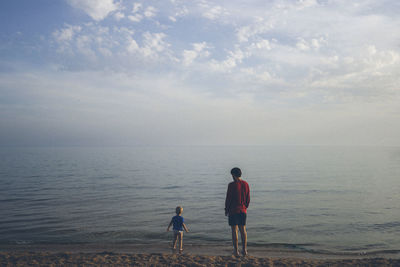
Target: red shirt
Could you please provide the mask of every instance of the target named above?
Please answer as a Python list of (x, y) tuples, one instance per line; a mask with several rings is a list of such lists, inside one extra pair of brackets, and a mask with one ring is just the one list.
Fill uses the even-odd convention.
[(240, 213), (246, 213), (246, 211), (249, 205), (250, 201), (250, 192), (248, 183), (245, 181), (240, 179), (232, 182), (228, 185), (228, 187), (225, 204), (225, 211), (229, 213), (230, 215)]

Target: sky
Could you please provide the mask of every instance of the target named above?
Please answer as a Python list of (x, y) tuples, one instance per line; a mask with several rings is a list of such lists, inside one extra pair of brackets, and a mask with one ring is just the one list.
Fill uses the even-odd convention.
[(0, 2), (0, 146), (119, 146), (142, 145), (353, 145), (400, 146), (400, 13), (400, 2), (396, 0), (269, 0), (217, 0), (171, 0), (159, 1), (103, 0), (4, 0)]

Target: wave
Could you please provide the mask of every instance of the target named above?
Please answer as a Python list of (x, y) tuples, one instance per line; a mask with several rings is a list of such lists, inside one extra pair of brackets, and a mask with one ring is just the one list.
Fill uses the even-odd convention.
[[(279, 243), (259, 244), (250, 242), (248, 245), (249, 251), (254, 255), (264, 256), (269, 254), (276, 255), (286, 254), (293, 255), (306, 255), (318, 257), (348, 257), (352, 258), (367, 257), (400, 257), (400, 249), (389, 249), (362, 251), (363, 250), (341, 251), (326, 250), (322, 248), (318, 248), (316, 244), (301, 244)], [(131, 251), (131, 246), (147, 248), (150, 250), (156, 250), (160, 248), (168, 248), (170, 243), (170, 239), (149, 240), (131, 240), (125, 239), (117, 240), (103, 240), (99, 242), (87, 240), (62, 240), (52, 241), (44, 240), (38, 241), (17, 239), (19, 240), (0, 240), (0, 246), (12, 247), (14, 248), (19, 246), (26, 249), (26, 245), (32, 248), (39, 247), (42, 249), (47, 247), (52, 250), (60, 245), (64, 250), (66, 245), (76, 250), (76, 246), (84, 245), (85, 249), (94, 248), (102, 248), (110, 245), (113, 249), (118, 248), (122, 251), (126, 250)], [(223, 253), (230, 249), (232, 243), (225, 240), (209, 240), (206, 242), (196, 242), (185, 239), (184, 246), (207, 248), (215, 253)], [(156, 237), (151, 235), (146, 235), (146, 237)], [(312, 245), (315, 248), (307, 248)]]
[(181, 186), (167, 186), (165, 187), (160, 188), (162, 189), (178, 189), (183, 187)]

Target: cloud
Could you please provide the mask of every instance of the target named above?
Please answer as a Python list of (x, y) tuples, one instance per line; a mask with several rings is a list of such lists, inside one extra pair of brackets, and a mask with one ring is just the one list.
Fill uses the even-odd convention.
[(130, 15), (129, 14), (128, 19), (134, 22), (139, 22), (143, 19), (143, 15), (139, 14), (133, 14), (135, 15)]
[[(16, 64), (16, 60), (55, 70), (41, 81), (50, 87), (55, 84), (51, 75), (72, 86), (80, 89), (72, 92), (87, 99), (87, 105), (105, 116), (110, 125), (119, 116), (106, 109), (113, 105), (103, 104), (116, 95), (114, 106), (128, 99), (140, 108), (134, 111), (127, 107), (126, 117), (135, 112), (146, 114), (154, 120), (153, 128), (160, 124), (161, 131), (173, 139), (172, 131), (166, 124), (174, 125), (185, 136), (202, 137), (179, 120), (191, 120), (205, 127), (208, 115), (214, 119), (209, 124), (219, 129), (214, 136), (203, 131), (204, 140), (221, 140), (223, 127), (231, 127), (224, 122), (236, 117), (253, 132), (253, 136), (242, 134), (251, 140), (265, 141), (262, 135), (278, 139), (280, 135), (295, 138), (285, 131), (297, 132), (309, 141), (312, 131), (328, 135), (324, 130), (325, 120), (313, 114), (325, 114), (330, 122), (344, 129), (353, 121), (346, 119), (346, 113), (356, 114), (358, 109), (370, 108), (374, 111), (359, 115), (359, 120), (366, 124), (374, 112), (381, 112), (380, 118), (389, 117), (392, 124), (398, 121), (389, 116), (400, 112), (394, 101), (399, 99), (400, 51), (398, 47), (400, 20), (396, 13), (398, 6), (387, 0), (384, 4), (375, 0), (361, 2), (300, 0), (296, 1), (252, 1), (248, 2), (199, 0), (194, 2), (184, 0), (168, 1), (68, 1), (71, 5), (88, 13), (95, 21), (70, 17), (67, 24), (63, 21), (50, 25), (63, 25), (52, 30), (52, 34), (37, 31), (41, 41), (32, 41), (24, 34), (17, 35), (3, 46), (0, 68), (9, 71), (24, 69)], [(136, 125), (144, 128), (143, 140), (152, 133), (141, 118), (135, 117)], [(134, 129), (123, 125), (128, 119), (115, 124), (133, 135)], [(280, 128), (272, 135), (268, 135), (268, 127), (259, 125), (264, 124)], [(97, 85), (104, 95), (100, 99), (94, 96)], [(316, 121), (309, 133), (304, 125), (308, 125), (308, 120)], [(231, 106), (240, 107), (243, 113), (228, 110)], [(51, 106), (50, 98), (40, 104)], [(62, 96), (68, 91), (60, 86)], [(141, 107), (140, 100), (151, 108)], [(65, 112), (61, 117), (70, 122)], [(238, 134), (232, 141), (242, 140)], [(386, 109), (384, 102), (391, 102)], [(25, 93), (26, 100), (32, 95)], [(50, 92), (43, 92), (43, 98)], [(299, 120), (288, 118), (298, 116)], [(67, 79), (75, 79), (71, 84)], [(160, 90), (148, 89), (156, 87)]]
[(206, 49), (210, 48), (205, 41), (201, 43), (196, 43), (192, 44), (193, 48), (192, 50), (184, 50), (183, 53), (183, 63), (186, 67), (187, 66), (193, 63), (193, 61), (197, 58), (202, 58), (209, 57), (210, 55), (209, 51)]
[(329, 58), (324, 62), (325, 66), (321, 64), (319, 68), (320, 72), (316, 73), (311, 84), (312, 87), (325, 88), (329, 94), (331, 99), (335, 99), (335, 94), (338, 99), (346, 95), (346, 99), (355, 98), (362, 98), (366, 99), (386, 97), (388, 95), (392, 95), (398, 88), (397, 82), (400, 68), (400, 52), (391, 50), (378, 50), (374, 45), (368, 45), (361, 48), (359, 52), (351, 57), (335, 57)]
[[(143, 68), (143, 64), (151, 62), (165, 61), (169, 62), (173, 61), (177, 61), (170, 48), (171, 44), (166, 41), (167, 35), (162, 32), (153, 33), (148, 31), (140, 34), (127, 27), (107, 27), (92, 23), (87, 23), (81, 26), (75, 26), (67, 25), (53, 32), (53, 39), (57, 47), (58, 54), (69, 57), (71, 65), (66, 67), (71, 69), (86, 67), (86, 69), (98, 69), (99, 67), (107, 69), (128, 69), (133, 70), (137, 68)], [(104, 64), (98, 64), (103, 61), (107, 63)]]
[[(15, 144), (23, 143), (31, 145), (49, 144), (49, 140), (55, 144), (70, 145), (127, 145), (150, 144), (331, 144), (388, 144), (394, 141), (400, 132), (398, 125), (389, 123), (398, 120), (397, 114), (387, 115), (398, 108), (399, 95), (388, 100), (384, 99), (371, 103), (354, 101), (347, 105), (327, 105), (311, 108), (295, 103), (283, 103), (281, 97), (270, 95), (267, 101), (261, 101), (248, 93), (238, 93), (229, 97), (216, 97), (205, 92), (197, 90), (176, 75), (162, 73), (133, 75), (100, 71), (66, 72), (43, 70), (14, 74), (0, 75), (0, 87), (3, 93), (15, 101), (0, 104), (1, 111), (0, 124), (8, 126), (1, 133), (0, 144), (11, 140)], [(247, 131), (237, 131), (237, 124)], [(363, 135), (364, 130), (370, 134)], [(13, 133), (12, 138), (7, 133)]]
[(254, 36), (256, 36), (261, 35), (270, 31), (274, 29), (275, 25), (276, 24), (272, 21), (274, 20), (266, 19), (266, 20), (262, 18), (258, 17), (253, 23), (242, 26), (237, 29), (237, 34), (236, 34), (239, 41), (240, 42), (247, 42)]
[(142, 10), (142, 4), (140, 3), (134, 3), (133, 6), (132, 12), (135, 13), (137, 13), (141, 8)]
[(169, 47), (168, 43), (163, 40), (166, 36), (166, 34), (162, 33), (155, 33), (145, 32), (143, 35), (143, 46), (141, 49), (142, 52), (145, 57), (151, 57), (153, 58), (158, 56), (158, 53), (165, 51)]
[(214, 20), (220, 17), (223, 13), (223, 8), (220, 6), (215, 6), (211, 8), (208, 8), (205, 12), (204, 10), (203, 16), (211, 20)]
[(317, 6), (318, 5), (318, 1), (316, 0), (298, 0), (297, 3), (296, 2), (298, 8), (301, 9)]
[(157, 13), (157, 9), (152, 6), (149, 6), (144, 9), (143, 10), (143, 5), (140, 3), (134, 3), (132, 11), (133, 15), (129, 15), (128, 17), (131, 21), (136, 22), (140, 22), (142, 19), (146, 18), (150, 18), (155, 17)]
[(129, 53), (134, 53), (138, 51), (140, 50), (138, 49), (140, 49), (138, 44), (137, 43), (134, 39), (131, 39), (128, 44), (127, 49)]
[(171, 13), (173, 13), (173, 14), (168, 16), (168, 17), (171, 21), (176, 22), (178, 18), (181, 18), (187, 16), (189, 13), (189, 11), (187, 7), (183, 6), (184, 7), (180, 6), (179, 7), (175, 7), (175, 11)]
[(55, 41), (57, 42), (59, 46), (57, 50), (60, 54), (66, 52), (70, 57), (72, 53), (73, 54), (77, 54), (81, 56), (86, 56), (92, 60), (96, 57), (97, 52), (109, 54), (109, 49), (111, 49), (112, 43), (110, 36), (110, 32), (108, 27), (96, 26), (91, 23), (81, 26), (76, 26), (68, 25), (64, 26), (64, 28), (54, 31), (52, 35)]
[(124, 13), (120, 12), (116, 12), (114, 15), (115, 19), (118, 21), (124, 18), (125, 17)]
[(144, 12), (144, 16), (148, 18), (150, 18), (156, 16), (156, 14), (157, 10), (152, 6), (148, 6)]
[(213, 60), (210, 62), (210, 66), (213, 70), (218, 71), (225, 72), (229, 72), (239, 64), (241, 63), (244, 58), (246, 58), (245, 54), (241, 49), (237, 48), (233, 51), (229, 51), (229, 53), (226, 59), (222, 61), (219, 61)]
[(270, 41), (266, 39), (262, 39), (262, 40), (256, 42), (251, 45), (252, 48), (261, 49), (272, 50)]
[[(295, 1), (255, 2), (250, 5), (202, 0), (188, 7), (184, 1), (177, 1), (167, 4), (147, 4), (139, 2), (120, 2), (121, 8), (131, 9), (131, 13), (121, 25), (115, 25), (105, 33), (98, 32), (95, 28), (102, 25), (92, 25), (90, 31), (85, 25), (79, 25), (81, 32), (76, 31), (71, 28), (60, 29), (54, 33), (55, 39), (63, 40), (70, 45), (70, 50), (88, 57), (107, 58), (106, 64), (116, 68), (118, 60), (121, 66), (133, 69), (147, 60), (165, 64), (159, 67), (179, 72), (180, 68), (176, 63), (180, 60), (187, 73), (196, 73), (200, 67), (204, 76), (214, 77), (209, 70), (215, 70), (235, 76), (247, 81), (243, 73), (247, 72), (261, 86), (272, 81), (287, 85), (293, 83), (307, 88), (323, 82), (318, 80), (324, 79), (334, 82), (340, 75), (339, 67), (357, 76), (362, 76), (372, 69), (362, 62), (368, 52), (361, 48), (366, 45), (374, 46), (379, 51), (392, 51), (396, 54), (395, 41), (395, 23), (381, 15), (359, 14), (360, 9), (366, 10), (367, 4), (347, 9), (344, 2), (337, 3), (309, 0)], [(135, 28), (135, 36), (127, 34), (120, 35), (118, 29), (124, 27)], [(214, 28), (201, 27), (208, 20), (215, 20)], [(188, 49), (185, 43), (197, 44)], [(384, 29), (385, 34), (380, 34), (378, 29)], [(375, 32), (371, 38), (367, 31)], [(362, 50), (364, 55), (355, 55)], [(382, 47), (383, 43), (391, 47)]]
[(306, 51), (310, 49), (310, 47), (308, 43), (302, 38), (299, 38), (297, 44), (296, 42), (296, 47), (300, 50), (302, 51)]
[(78, 26), (74, 26), (68, 25), (64, 28), (59, 30), (56, 30), (53, 34), (53, 35), (57, 42), (62, 43), (66, 42), (71, 41), (75, 34), (80, 32), (82, 29), (82, 27)]
[[(136, 56), (136, 59), (145, 60), (151, 60), (155, 61), (160, 60), (165, 57), (166, 58), (170, 58), (170, 49), (169, 51), (170, 44), (163, 40), (168, 36), (163, 33), (156, 33), (144, 32), (142, 35), (142, 41), (139, 45), (138, 41), (133, 38), (134, 32), (125, 28), (123, 28), (112, 34), (117, 34), (121, 33), (125, 36), (122, 42), (126, 44), (124, 48), (128, 54), (124, 54), (125, 51), (120, 51), (120, 55), (122, 55), (125, 59), (130, 57), (132, 55)], [(143, 67), (142, 65), (139, 66)]]
[(93, 19), (97, 21), (100, 21), (107, 17), (110, 13), (118, 9), (118, 4), (114, 3), (114, 0), (67, 0), (67, 1), (72, 7), (83, 10), (85, 12)]

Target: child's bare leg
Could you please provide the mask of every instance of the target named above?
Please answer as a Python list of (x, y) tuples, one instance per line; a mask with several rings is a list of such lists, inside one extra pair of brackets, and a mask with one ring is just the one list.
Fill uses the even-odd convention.
[(181, 253), (183, 250), (183, 232), (180, 232), (179, 237), (180, 247), (179, 251), (180, 250)]
[(235, 256), (239, 256), (238, 245), (238, 227), (237, 225), (233, 225), (231, 226), (232, 232), (232, 244), (233, 242), (234, 252)]
[(177, 249), (176, 248), (178, 236), (178, 234), (174, 233), (174, 236), (172, 246), (173, 249)]
[(244, 225), (239, 225), (239, 229), (240, 231), (242, 244), (243, 254), (245, 257), (247, 254), (247, 235), (246, 226)]

